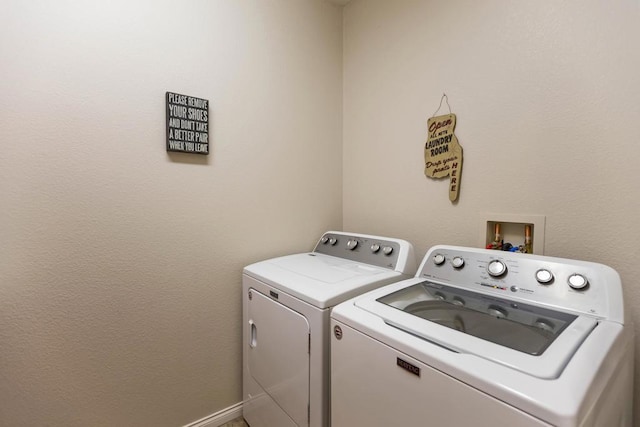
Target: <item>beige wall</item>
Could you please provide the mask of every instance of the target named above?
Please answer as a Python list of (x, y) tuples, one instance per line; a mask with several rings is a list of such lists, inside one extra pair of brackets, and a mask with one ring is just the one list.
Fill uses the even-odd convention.
[[(609, 264), (621, 273), (630, 310), (636, 322), (640, 319), (638, 242), (640, 235), (640, 3), (636, 0), (540, 1), (354, 0), (344, 9), (344, 229), (389, 234), (411, 240), (420, 255), (435, 243), (478, 245), (480, 212), (546, 215), (546, 254), (590, 260)], [(423, 174), (423, 149), (426, 138), (426, 121), (437, 109), (443, 92), (447, 93), (452, 110), (458, 116), (456, 134), (465, 152), (459, 203), (453, 205), (448, 201), (447, 183), (427, 179)], [(636, 402), (640, 402), (640, 389), (636, 386)]]
[[(0, 131), (0, 426), (180, 426), (241, 401), (241, 268), (248, 263), (280, 254), (309, 250), (324, 229), (341, 227), (342, 11), (328, 2), (279, 0), (259, 1), (43, 1), (3, 0), (0, 18)], [(210, 99), (212, 148), (209, 157), (165, 152), (165, 90)]]

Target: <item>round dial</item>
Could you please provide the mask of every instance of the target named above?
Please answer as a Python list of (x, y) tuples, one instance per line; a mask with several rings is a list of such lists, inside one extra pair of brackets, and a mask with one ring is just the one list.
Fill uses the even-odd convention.
[(569, 286), (574, 289), (578, 290), (582, 290), (586, 288), (588, 284), (588, 280), (582, 275), (576, 273), (569, 276), (568, 281)]
[(507, 271), (507, 267), (502, 261), (498, 260), (492, 260), (487, 266), (487, 270), (488, 274), (494, 277), (498, 277), (504, 275)]
[(374, 243), (375, 244), (372, 244), (370, 248), (373, 253), (377, 253), (380, 249), (380, 247), (379, 245)]
[(544, 284), (549, 284), (553, 281), (554, 277), (552, 273), (549, 270), (545, 269), (539, 269), (535, 274), (536, 279), (539, 283)]
[(393, 248), (390, 246), (384, 246), (382, 249), (382, 250), (385, 255), (389, 255), (393, 252)]
[(351, 250), (354, 250), (358, 245), (358, 241), (354, 239), (347, 241), (347, 248)]
[(323, 236), (321, 239), (321, 243), (324, 244), (326, 244), (329, 240), (330, 239), (326, 236)]
[(456, 268), (460, 268), (464, 266), (464, 260), (463, 258), (459, 256), (455, 256), (452, 260), (451, 262), (453, 267)]
[(329, 239), (329, 244), (334, 245), (337, 243), (337, 239), (332, 237), (332, 238)]
[(433, 259), (433, 262), (437, 265), (442, 265), (445, 261), (445, 256), (442, 254), (436, 254)]

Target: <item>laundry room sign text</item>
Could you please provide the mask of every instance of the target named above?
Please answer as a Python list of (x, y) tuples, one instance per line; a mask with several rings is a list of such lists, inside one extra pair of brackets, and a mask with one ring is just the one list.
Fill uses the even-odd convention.
[(205, 155), (209, 155), (209, 101), (205, 99), (170, 92), (166, 92), (166, 150), (173, 152), (182, 152), (200, 154)]
[(462, 149), (454, 133), (454, 129), (456, 124), (456, 115), (451, 114), (428, 118), (428, 135), (424, 150), (425, 164), (425, 168), (424, 172), (427, 177), (438, 179), (448, 177), (450, 178), (449, 185), (449, 198), (451, 202), (456, 201), (458, 197), (462, 167)]

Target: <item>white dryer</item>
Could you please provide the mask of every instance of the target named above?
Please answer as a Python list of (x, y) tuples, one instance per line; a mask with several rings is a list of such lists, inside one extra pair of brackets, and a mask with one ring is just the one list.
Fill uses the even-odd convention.
[(450, 426), (528, 426), (595, 427), (632, 426), (633, 334), (631, 324), (625, 316), (620, 278), (614, 270), (601, 264), (524, 254), (449, 246), (436, 246), (428, 251), (415, 277), (370, 292), (335, 307), (332, 314), (332, 427), (409, 425)]
[(276, 258), (249, 265), (243, 270), (243, 416), (251, 427), (329, 426), (330, 356), (330, 311), (337, 304), (369, 290), (413, 276), (416, 266), (412, 244), (404, 240), (341, 232), (327, 232), (321, 238), (313, 251)]

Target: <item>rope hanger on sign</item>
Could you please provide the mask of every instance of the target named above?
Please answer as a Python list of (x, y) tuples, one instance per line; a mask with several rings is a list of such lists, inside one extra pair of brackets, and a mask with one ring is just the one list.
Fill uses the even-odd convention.
[(436, 115), (440, 110), (441, 109), (443, 100), (445, 100), (446, 103), (449, 110), (449, 114), (451, 114), (451, 110), (450, 106), (448, 102), (448, 98), (445, 92), (444, 94), (442, 95), (438, 109), (435, 111), (431, 117), (435, 117)]

